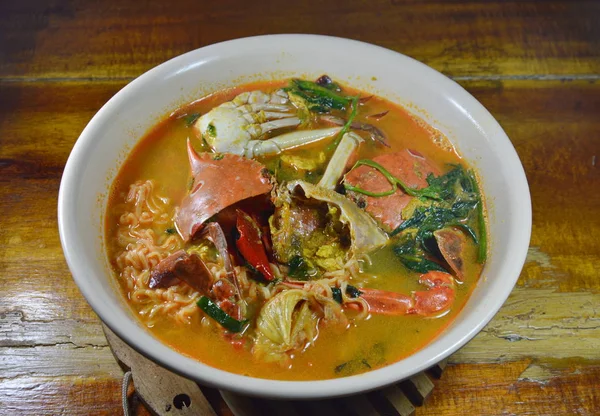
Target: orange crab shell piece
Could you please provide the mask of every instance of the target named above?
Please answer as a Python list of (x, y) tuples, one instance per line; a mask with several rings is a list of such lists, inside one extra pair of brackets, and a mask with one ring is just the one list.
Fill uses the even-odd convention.
[(222, 210), (238, 202), (252, 197), (270, 192), (273, 186), (272, 180), (265, 167), (256, 161), (232, 154), (196, 153), (188, 139), (188, 153), (193, 179), (192, 189), (182, 202), (175, 216), (175, 222), (182, 237), (187, 241), (193, 237), (202, 227), (205, 221)]
[(439, 250), (451, 269), (455, 272), (456, 278), (461, 282), (464, 278), (465, 271), (464, 268), (465, 247), (466, 243), (464, 233), (451, 229), (442, 229), (434, 232), (434, 236), (438, 245)]
[(424, 316), (431, 316), (444, 311), (450, 308), (454, 302), (456, 294), (456, 290), (453, 277), (447, 273), (436, 271), (431, 271), (420, 276), (419, 282), (430, 287), (425, 291), (418, 291), (413, 294), (415, 300), (414, 307), (414, 313)]
[[(406, 149), (399, 152), (381, 155), (371, 159), (387, 169), (394, 176), (401, 180), (408, 186), (412, 188), (422, 189), (428, 185), (426, 179), (429, 174), (440, 175), (440, 170), (417, 152)], [(348, 192), (349, 196), (360, 206), (364, 206), (366, 211), (378, 221), (387, 231), (391, 231), (398, 227), (404, 220), (401, 214), (412, 198), (398, 188), (394, 194), (381, 197), (373, 197), (355, 192)], [(391, 185), (384, 175), (374, 168), (363, 165), (350, 171), (345, 177), (344, 182), (370, 192), (379, 193), (391, 190)]]

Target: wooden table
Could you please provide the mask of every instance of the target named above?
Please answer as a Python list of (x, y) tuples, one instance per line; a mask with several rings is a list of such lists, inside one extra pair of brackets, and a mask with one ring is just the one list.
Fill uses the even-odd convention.
[(75, 286), (62, 255), (56, 224), (57, 194), (62, 171), (75, 140), (91, 117), (112, 95), (138, 75), (175, 55), (219, 41), (258, 34), (293, 32), (326, 34), (358, 39), (396, 50), (422, 61), (459, 82), (491, 111), (509, 135), (524, 165), (531, 189), (534, 222), (529, 257), (516, 288), (494, 320), (473, 340), (450, 358), (450, 364), (425, 406), (418, 409), (418, 415), (509, 414), (600, 414), (600, 66), (600, 1), (493, 2), (461, 1), (270, 1), (262, 3), (235, 0), (130, 2), (119, 0), (88, 2), (77, 0), (3, 0), (0, 4), (0, 414), (119, 414), (122, 373), (110, 353), (99, 322)]

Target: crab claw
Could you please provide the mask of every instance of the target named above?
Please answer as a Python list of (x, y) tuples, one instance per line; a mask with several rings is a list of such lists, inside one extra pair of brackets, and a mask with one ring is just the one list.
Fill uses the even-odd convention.
[(424, 316), (429, 316), (446, 311), (451, 307), (455, 299), (456, 291), (453, 277), (447, 273), (436, 271), (431, 271), (421, 276), (419, 283), (426, 285), (428, 289), (424, 291), (418, 291), (414, 293), (414, 308), (412, 312)]
[(359, 289), (361, 292), (360, 297), (364, 299), (369, 306), (369, 311), (375, 314), (390, 315), (395, 316), (411, 314), (415, 314), (423, 316), (433, 316), (446, 311), (451, 307), (454, 302), (455, 296), (455, 286), (454, 281), (451, 275), (443, 272), (431, 271), (420, 276), (419, 284), (420, 283), (429, 287), (424, 291), (417, 291), (410, 295), (374, 289), (364, 288)]
[(175, 223), (180, 234), (185, 241), (190, 240), (202, 227), (205, 221), (225, 208), (245, 199), (270, 192), (273, 186), (270, 176), (264, 166), (258, 162), (234, 154), (196, 153), (188, 139), (188, 154), (193, 178), (192, 189), (184, 198), (175, 216)]

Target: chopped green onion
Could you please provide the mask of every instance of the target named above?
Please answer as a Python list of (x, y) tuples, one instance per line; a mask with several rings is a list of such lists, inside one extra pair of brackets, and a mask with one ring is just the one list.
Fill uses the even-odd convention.
[(360, 96), (356, 96), (352, 98), (351, 105), (351, 112), (349, 117), (347, 121), (340, 132), (339, 135), (340, 139), (346, 132), (348, 132), (353, 121), (356, 117), (358, 110), (358, 103)]
[(373, 197), (380, 197), (387, 196), (391, 195), (396, 192), (397, 188), (394, 184), (392, 189), (388, 191), (382, 192), (373, 192), (365, 190), (359, 187), (348, 184), (345, 183), (344, 186), (346, 190), (352, 191)]
[(480, 264), (485, 262), (487, 257), (487, 233), (485, 220), (483, 212), (483, 201), (480, 199), (478, 206), (478, 221), (479, 235), (480, 233), (479, 239), (479, 243), (477, 260)]
[(430, 271), (439, 271), (448, 273), (447, 270), (437, 263), (423, 257), (418, 256), (414, 255), (400, 255), (398, 257), (404, 266), (410, 270), (420, 273), (426, 273)]
[(458, 227), (463, 229), (473, 240), (476, 245), (480, 244), (474, 230), (467, 224), (466, 224), (459, 222), (453, 222), (448, 224), (448, 225)]
[(248, 324), (248, 320), (238, 321), (225, 312), (215, 303), (206, 296), (202, 296), (198, 301), (197, 304), (206, 314), (230, 332), (238, 333), (243, 331)]
[[(359, 289), (354, 286), (351, 285), (347, 285), (345, 293), (346, 293), (346, 295), (352, 298), (356, 298), (360, 296), (362, 293)], [(340, 288), (336, 287), (331, 288), (332, 292), (332, 296), (335, 301), (339, 303), (343, 303), (342, 292)]]
[(331, 288), (332, 292), (332, 296), (335, 301), (341, 304), (343, 301), (341, 289), (337, 287), (333, 287)]
[(346, 290), (346, 294), (352, 298), (354, 298), (359, 297), (362, 293), (359, 289), (354, 286), (350, 285), (347, 285)]
[(216, 128), (213, 124), (209, 124), (207, 127), (207, 131), (208, 135), (209, 135), (214, 138), (218, 135), (217, 134)]
[(200, 113), (194, 113), (187, 115), (183, 118), (187, 127), (189, 127), (193, 125), (200, 116)]
[(477, 196), (478, 202), (477, 207), (477, 211), (478, 215), (477, 222), (479, 230), (479, 243), (477, 257), (477, 261), (481, 264), (485, 262), (487, 257), (487, 233), (485, 219), (483, 209), (483, 201), (478, 184), (472, 171), (468, 171), (468, 175), (471, 185)]
[(352, 98), (351, 105), (351, 112), (349, 117), (347, 121), (338, 134), (336, 138), (327, 148), (328, 151), (337, 148), (337, 147), (343, 136), (345, 134), (349, 131), (351, 125), (357, 114), (358, 110), (358, 105), (360, 96), (356, 96)]
[(349, 97), (344, 97), (329, 89), (321, 86), (313, 82), (299, 79), (292, 80), (292, 84), (300, 90), (312, 93), (327, 100), (330, 107), (343, 110), (350, 101)]

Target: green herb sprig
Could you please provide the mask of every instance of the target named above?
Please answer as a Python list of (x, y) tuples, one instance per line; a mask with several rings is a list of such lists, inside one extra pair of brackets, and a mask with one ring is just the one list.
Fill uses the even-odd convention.
[(352, 98), (351, 105), (351, 110), (350, 115), (348, 119), (340, 131), (337, 135), (335, 140), (327, 147), (327, 150), (330, 151), (336, 148), (344, 135), (349, 131), (352, 124), (357, 115), (358, 110), (358, 106), (360, 97), (356, 96)]
[(362, 159), (357, 161), (353, 167), (353, 169), (363, 165), (369, 166), (377, 170), (387, 179), (391, 186), (390, 190), (382, 192), (374, 192), (368, 191), (357, 186), (351, 185), (347, 183), (344, 184), (345, 189), (373, 197), (380, 197), (392, 195), (397, 191), (399, 186), (403, 192), (411, 196), (427, 198), (438, 200), (442, 200), (439, 186), (429, 186), (422, 189), (418, 189), (410, 187), (401, 180), (390, 173), (388, 170), (378, 163), (372, 160)]
[(331, 89), (319, 85), (310, 81), (298, 79), (293, 79), (288, 90), (307, 101), (309, 105), (309, 109), (314, 110), (317, 106), (321, 111), (318, 112), (328, 112), (332, 109), (343, 110), (350, 104), (352, 98), (343, 96)]
[(186, 127), (191, 127), (201, 115), (200, 113), (193, 113), (185, 116), (183, 118), (186, 125)]
[[(404, 266), (411, 270), (421, 273), (434, 270), (445, 271), (445, 267), (432, 260), (440, 255), (435, 246), (434, 232), (441, 229), (451, 227), (459, 228), (472, 239), (478, 247), (478, 262), (483, 263), (486, 257), (487, 249), (487, 239), (485, 219), (483, 215), (483, 204), (477, 183), (472, 171), (466, 171), (459, 165), (453, 165), (453, 169), (447, 173), (438, 177), (430, 174), (427, 179), (429, 192), (437, 197), (431, 201), (424, 201), (422, 205), (416, 207), (411, 216), (388, 234), (395, 239), (393, 251)], [(477, 232), (472, 228), (477, 226)]]
[[(352, 298), (356, 298), (360, 296), (362, 293), (359, 289), (354, 286), (350, 285), (346, 285), (346, 292), (345, 290), (346, 295)], [(331, 288), (332, 292), (332, 296), (335, 301), (341, 304), (343, 302), (342, 291), (340, 288), (336, 287)]]

